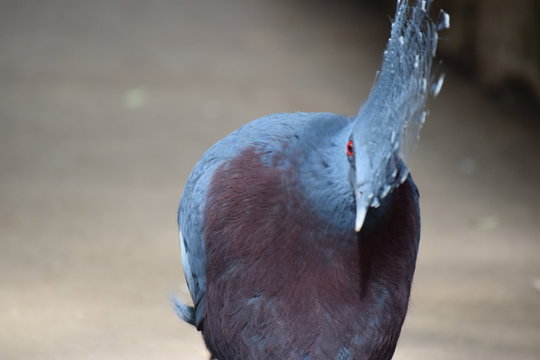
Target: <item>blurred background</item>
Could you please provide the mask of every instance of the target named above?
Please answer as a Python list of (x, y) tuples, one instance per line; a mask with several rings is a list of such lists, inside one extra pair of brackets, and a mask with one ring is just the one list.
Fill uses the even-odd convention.
[[(76, 1), (0, 0), (0, 359), (176, 359), (195, 360), (208, 358), (198, 332), (175, 317), (167, 298), (175, 292), (187, 300), (177, 241), (176, 208), (189, 172), (206, 148), (244, 123), (271, 112), (326, 111), (354, 115), (370, 90), (389, 32), (394, 1), (220, 0), (112, 0)], [(451, 30), (440, 35), (440, 70), (447, 74), (442, 94), (430, 103), (430, 113), (418, 147), (409, 162), (421, 193), (423, 232), (411, 306), (394, 359), (505, 359), (536, 360), (540, 359), (540, 100), (540, 3), (536, 1), (440, 0), (434, 5), (434, 17), (441, 5), (451, 14)]]

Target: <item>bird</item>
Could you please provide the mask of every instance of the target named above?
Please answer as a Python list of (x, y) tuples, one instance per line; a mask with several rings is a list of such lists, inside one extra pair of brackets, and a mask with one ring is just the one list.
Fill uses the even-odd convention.
[(327, 113), (276, 113), (251, 121), (220, 140), (207, 150), (193, 169), (184, 188), (178, 211), (179, 238), (184, 274), (193, 304), (186, 304), (174, 297), (173, 305), (179, 317), (201, 332), (212, 359), (226, 360), (277, 359), (319, 360), (324, 359), (352, 360), (357, 359), (383, 360), (392, 358), (407, 311), (420, 237), (419, 193), (405, 162), (406, 155), (416, 142), (427, 113), (426, 100), (440, 92), (444, 76), (431, 74), (439, 31), (449, 27), (449, 15), (441, 10), (436, 22), (429, 16), (432, 0), (397, 0), (396, 11), (381, 66), (368, 97), (354, 117)]

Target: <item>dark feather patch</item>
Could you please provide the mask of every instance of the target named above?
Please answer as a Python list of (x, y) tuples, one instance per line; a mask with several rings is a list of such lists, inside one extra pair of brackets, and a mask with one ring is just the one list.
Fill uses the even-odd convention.
[[(207, 346), (221, 359), (282, 359), (307, 357), (312, 360), (344, 358), (359, 358), (388, 359), (393, 352), (406, 311), (418, 244), (419, 230), (417, 200), (410, 180), (391, 195), (397, 200), (387, 207), (378, 225), (361, 232), (329, 233), (324, 222), (312, 214), (295, 183), (297, 169), (293, 163), (290, 168), (277, 169), (264, 163), (255, 149), (248, 149), (240, 156), (218, 170), (213, 178), (206, 208), (205, 246), (207, 257), (207, 304), (202, 330)], [(372, 353), (382, 357), (369, 357)]]

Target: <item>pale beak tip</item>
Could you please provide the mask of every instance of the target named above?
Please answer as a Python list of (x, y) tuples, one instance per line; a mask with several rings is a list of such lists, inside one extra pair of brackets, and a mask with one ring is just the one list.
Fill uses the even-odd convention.
[(356, 214), (355, 227), (355, 231), (358, 232), (360, 231), (363, 225), (367, 210), (366, 208), (358, 208)]

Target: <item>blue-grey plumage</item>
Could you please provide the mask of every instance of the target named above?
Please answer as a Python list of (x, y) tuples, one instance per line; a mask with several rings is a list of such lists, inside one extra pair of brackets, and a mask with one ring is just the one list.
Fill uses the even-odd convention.
[(427, 14), (431, 5), (431, 1), (419, 0), (414, 7), (408, 7), (408, 1), (398, 1), (395, 20), (392, 25), (391, 36), (384, 53), (383, 64), (368, 98), (358, 113), (352, 136), (356, 145), (365, 149), (365, 156), (358, 157), (357, 170), (358, 197), (357, 206), (357, 231), (361, 226), (362, 215), (369, 206), (376, 206), (394, 188), (399, 185), (407, 178), (408, 170), (404, 163), (392, 161), (396, 155), (404, 159), (407, 152), (417, 139), (426, 116), (425, 103), (429, 93), (437, 95), (442, 85), (442, 76), (434, 82), (431, 73), (432, 60), (435, 55), (438, 40), (437, 29), (443, 29), (449, 26), (449, 16), (441, 10), (439, 24), (434, 24)]
[(185, 277), (193, 302), (193, 307), (174, 301), (178, 315), (201, 330), (210, 351), (220, 360), (257, 358), (264, 359), (302, 358), (307, 359), (390, 359), (406, 312), (419, 238), (418, 193), (403, 159), (407, 148), (415, 141), (426, 114), (425, 101), (429, 95), (438, 93), (443, 80), (432, 81), (431, 68), (437, 40), (437, 31), (450, 25), (448, 16), (443, 12), (437, 25), (427, 15), (432, 1), (420, 0), (413, 6), (403, 0), (397, 3), (396, 15), (380, 72), (368, 98), (356, 116), (348, 117), (327, 113), (274, 114), (252, 121), (213, 145), (196, 164), (185, 187), (178, 214), (180, 240)]

